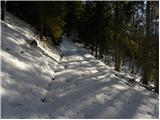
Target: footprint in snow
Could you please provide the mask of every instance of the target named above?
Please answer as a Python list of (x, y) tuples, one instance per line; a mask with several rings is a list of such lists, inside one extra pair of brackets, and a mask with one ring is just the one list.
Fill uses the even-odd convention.
[(51, 83), (49, 83), (48, 86), (49, 89), (51, 87)]
[(25, 51), (21, 51), (22, 55), (24, 52)]
[(106, 92), (104, 92), (104, 93), (104, 94), (109, 96), (113, 94)]
[(10, 48), (6, 48), (7, 52), (8, 51), (12, 50)]
[(45, 98), (41, 98), (41, 102), (46, 103), (49, 101)]
[(80, 75), (83, 77), (85, 77), (85, 74)]
[(67, 67), (68, 66), (64, 65), (64, 69), (67, 69)]
[(148, 115), (152, 115), (152, 112), (148, 111), (146, 112)]
[(47, 115), (50, 117), (52, 117), (52, 114)]
[(19, 103), (10, 103), (10, 105), (16, 107), (17, 106), (21, 106), (23, 104)]
[(107, 101), (109, 99), (106, 98), (103, 100)]
[(78, 86), (78, 83), (75, 83), (75, 86)]
[(72, 82), (70, 80), (66, 80), (66, 82)]

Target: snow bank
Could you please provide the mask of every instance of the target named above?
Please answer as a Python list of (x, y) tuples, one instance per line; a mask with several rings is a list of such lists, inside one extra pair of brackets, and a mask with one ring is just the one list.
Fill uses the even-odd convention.
[[(60, 59), (59, 53), (53, 48), (44, 47), (45, 43), (37, 39), (39, 36), (34, 34), (35, 30), (28, 24), (8, 13), (7, 13), (6, 17), (5, 22), (1, 21), (1, 31), (2, 29), (1, 36), (1, 78), (2, 82), (1, 86), (2, 106), (2, 118), (9, 118), (15, 116), (10, 116), (12, 112), (12, 115), (18, 111), (23, 116), (28, 116), (27, 112), (32, 108), (34, 112), (34, 108), (41, 103), (41, 98), (47, 92), (49, 82), (54, 78), (54, 71), (59, 68), (58, 63)], [(28, 43), (32, 40), (36, 40), (38, 43), (37, 47), (32, 46)], [(23, 106), (23, 112), (21, 112), (21, 106)]]

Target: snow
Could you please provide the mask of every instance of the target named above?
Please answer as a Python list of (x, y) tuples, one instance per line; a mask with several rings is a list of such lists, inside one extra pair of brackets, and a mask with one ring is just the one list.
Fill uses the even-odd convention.
[[(58, 118), (80, 118), (103, 118), (108, 119), (110, 118), (114, 119), (119, 118), (141, 118), (145, 119), (152, 118), (159, 118), (159, 103), (155, 93), (149, 91), (142, 87), (136, 88), (128, 86), (124, 80), (114, 75), (113, 70), (102, 62), (94, 58), (86, 49), (77, 47), (67, 38), (63, 35), (63, 41), (60, 46), (59, 51), (54, 47), (44, 47), (44, 43), (38, 39), (38, 35), (34, 35), (35, 30), (31, 26), (8, 13), (7, 14), (6, 21), (0, 23), (2, 24), (1, 49), (1, 88), (2, 110), (2, 118)], [(27, 41), (31, 40), (34, 39), (39, 43), (37, 47), (30, 46)], [(62, 52), (63, 55), (62, 60), (58, 51)], [(25, 53), (21, 53), (22, 50)]]

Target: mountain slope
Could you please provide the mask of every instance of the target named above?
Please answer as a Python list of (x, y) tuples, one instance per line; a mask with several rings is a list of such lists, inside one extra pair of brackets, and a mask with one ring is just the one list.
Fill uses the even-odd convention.
[[(2, 82), (1, 86), (2, 114), (2, 118), (107, 118), (154, 118), (158, 118), (159, 114), (158, 100), (155, 96), (155, 94), (138, 85), (136, 89), (127, 85), (125, 81), (115, 76), (110, 68), (100, 61), (94, 58), (86, 49), (80, 48), (76, 48), (74, 44), (69, 39), (64, 36), (60, 48), (63, 54), (62, 60), (54, 48), (43, 48), (44, 43), (38, 40), (38, 36), (34, 34), (34, 30), (31, 26), (8, 13), (7, 15), (6, 22), (2, 22), (2, 39), (1, 44), (2, 48), (1, 53), (1, 65), (2, 69), (1, 76)], [(38, 47), (29, 46), (28, 41), (35, 39), (38, 43)]]

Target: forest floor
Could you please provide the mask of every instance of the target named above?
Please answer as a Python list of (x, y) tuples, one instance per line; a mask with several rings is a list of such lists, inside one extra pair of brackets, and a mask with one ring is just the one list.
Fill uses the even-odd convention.
[[(63, 57), (60, 56), (56, 49), (44, 47), (44, 43), (38, 40), (38, 36), (34, 34), (34, 30), (31, 26), (8, 13), (4, 22), (1, 22), (2, 31), (1, 44), (1, 117), (4, 118), (66, 118), (86, 118), (108, 119), (133, 118), (159, 118), (159, 101), (157, 96), (154, 92), (146, 90), (145, 88), (137, 85), (130, 87), (125, 80), (116, 76), (111, 68), (95, 58), (85, 48), (77, 48), (67, 37), (63, 36), (63, 41), (60, 46)], [(35, 39), (38, 43), (38, 47), (29, 46), (28, 41)]]

